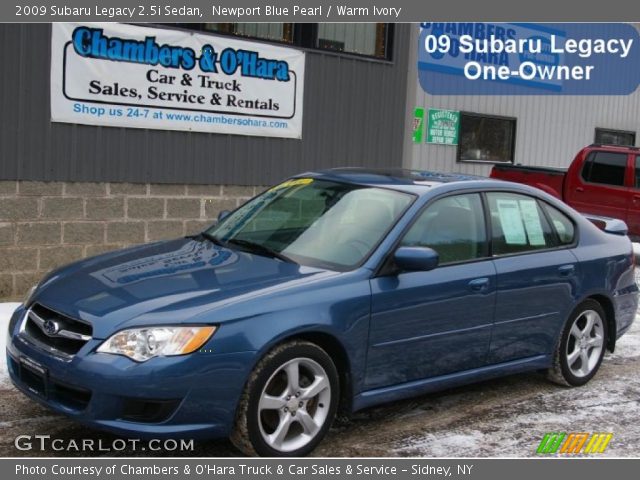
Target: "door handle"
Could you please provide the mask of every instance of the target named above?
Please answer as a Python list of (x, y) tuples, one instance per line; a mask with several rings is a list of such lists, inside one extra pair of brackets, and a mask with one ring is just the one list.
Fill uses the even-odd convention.
[(558, 268), (558, 270), (561, 276), (570, 276), (574, 274), (575, 272), (575, 266), (573, 265), (563, 265)]
[(582, 187), (578, 187), (574, 190), (579, 193), (580, 193), (584, 192), (584, 188)]
[(635, 202), (640, 201), (640, 195), (633, 195), (633, 201)]
[(468, 284), (471, 290), (474, 291), (479, 292), (487, 289), (489, 285), (489, 278), (483, 277), (485, 278), (480, 278), (472, 280)]

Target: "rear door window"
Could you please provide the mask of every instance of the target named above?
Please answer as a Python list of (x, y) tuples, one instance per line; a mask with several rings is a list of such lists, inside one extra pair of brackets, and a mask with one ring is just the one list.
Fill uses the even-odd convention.
[(529, 196), (505, 192), (488, 192), (487, 197), (491, 217), (492, 237), (492, 255), (504, 255), (546, 249), (556, 246), (555, 235), (536, 199)]

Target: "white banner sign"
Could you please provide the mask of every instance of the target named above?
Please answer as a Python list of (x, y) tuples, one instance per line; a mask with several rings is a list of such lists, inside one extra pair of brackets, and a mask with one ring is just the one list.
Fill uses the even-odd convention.
[(52, 27), (51, 100), (52, 121), (81, 124), (157, 129), (180, 130), (274, 137), (301, 138), (305, 54), (295, 49), (219, 36), (118, 24), (54, 23)]

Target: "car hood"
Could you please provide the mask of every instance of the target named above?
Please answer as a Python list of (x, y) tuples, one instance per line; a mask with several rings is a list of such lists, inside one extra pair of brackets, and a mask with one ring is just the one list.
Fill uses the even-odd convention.
[(94, 327), (94, 337), (101, 338), (113, 332), (116, 327), (143, 315), (148, 319), (150, 313), (160, 323), (165, 323), (162, 319), (167, 318), (174, 323), (184, 322), (204, 312), (231, 302), (246, 301), (270, 291), (299, 285), (313, 278), (331, 276), (338, 273), (299, 265), (218, 246), (210, 242), (187, 238), (157, 243), (109, 253), (77, 262), (54, 272), (41, 283), (34, 296), (34, 301), (60, 313), (92, 323)]

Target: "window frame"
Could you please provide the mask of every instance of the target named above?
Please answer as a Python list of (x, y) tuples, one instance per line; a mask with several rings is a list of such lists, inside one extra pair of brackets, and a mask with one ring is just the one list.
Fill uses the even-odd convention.
[[(379, 249), (381, 245), (389, 236), (392, 231), (405, 216), (410, 209), (419, 199), (419, 195), (411, 192), (396, 189), (383, 185), (363, 185), (369, 188), (377, 188), (403, 194), (409, 196), (410, 200), (406, 207), (400, 212), (395, 222), (393, 222), (367, 254), (360, 262), (352, 266), (344, 267), (333, 263), (330, 269), (327, 265), (318, 268), (326, 268), (327, 270), (344, 273), (354, 271), (366, 264)], [(238, 206), (220, 221), (210, 225), (204, 231), (208, 232), (217, 227), (231, 217), (231, 215), (244, 206), (246, 203)], [(323, 179), (331, 182), (349, 185), (359, 185), (352, 182), (346, 181), (339, 179)], [(276, 184), (261, 192), (248, 201), (252, 201), (262, 195), (275, 186), (280, 184)], [(306, 178), (303, 176), (293, 176), (285, 180), (294, 180), (298, 178)], [(317, 177), (308, 177), (316, 179), (323, 180)], [(393, 252), (397, 248), (394, 245)]]
[[(556, 206), (552, 205), (538, 197), (522, 192), (511, 190), (492, 189), (483, 191), (483, 197), (485, 202), (485, 208), (488, 213), (487, 223), (488, 233), (490, 236), (490, 258), (494, 259), (503, 258), (508, 258), (520, 255), (527, 255), (574, 248), (578, 245), (580, 231), (574, 219), (564, 211)], [(519, 252), (500, 254), (494, 254), (493, 227), (488, 197), (488, 193), (506, 193), (518, 195), (530, 198), (536, 201), (538, 206), (550, 227), (554, 236), (555, 244), (546, 248), (536, 249)], [(548, 204), (558, 210), (568, 218), (569, 218), (574, 227), (574, 235), (573, 242), (569, 244), (562, 244), (555, 227), (548, 213), (542, 204)]]
[[(517, 117), (504, 116), (498, 115), (466, 111), (460, 111), (460, 122), (458, 136), (458, 142), (456, 146), (456, 163), (489, 164), (515, 164), (515, 158), (517, 134)], [(462, 121), (464, 116), (471, 117), (492, 119), (512, 122), (513, 126), (512, 133), (512, 137), (510, 153), (511, 159), (509, 160), (485, 160), (463, 159), (461, 158), (462, 152), (461, 146), (462, 130)]]
[[(586, 184), (597, 186), (604, 188), (624, 189), (628, 188), (628, 178), (627, 180), (629, 165), (629, 153), (623, 152), (618, 152), (606, 150), (600, 150), (596, 149), (589, 152), (585, 158), (582, 167), (581, 166), (579, 179)], [(593, 162), (592, 156), (593, 157), (599, 153), (608, 153), (622, 156), (626, 158), (625, 167), (625, 172), (623, 178), (623, 184), (621, 185), (611, 184), (591, 181), (591, 178), (587, 179), (584, 174), (588, 165), (590, 175)], [(633, 173), (635, 174), (635, 169)]]
[[(285, 46), (290, 46), (294, 45), (295, 37), (295, 24), (292, 22), (263, 22), (266, 23), (279, 23), (283, 25), (283, 32), (289, 27), (291, 34), (291, 42), (283, 39), (272, 39), (256, 36), (239, 34), (232, 31), (206, 29), (207, 23), (218, 23), (222, 25), (228, 25), (233, 29), (238, 23), (263, 23), (261, 22), (201, 22), (203, 23), (188, 24), (180, 24), (181, 28), (192, 31), (203, 32), (201, 33), (219, 35), (237, 39), (256, 40), (273, 43)], [(197, 27), (190, 27), (190, 25), (197, 25)]]
[(484, 189), (473, 188), (468, 190), (461, 190), (453, 192), (445, 192), (430, 199), (416, 211), (411, 220), (398, 235), (393, 244), (377, 266), (373, 273), (372, 278), (382, 277), (394, 275), (401, 273), (426, 273), (424, 272), (401, 272), (395, 264), (394, 259), (395, 253), (400, 246), (403, 239), (426, 210), (437, 201), (449, 197), (461, 195), (477, 194), (480, 195), (483, 212), (485, 239), (485, 255), (474, 259), (448, 263), (443, 265), (438, 265), (434, 270), (444, 267), (449, 267), (491, 260), (490, 252), (491, 250), (487, 218), (488, 213), (486, 209), (487, 205), (483, 197)]
[[(477, 195), (480, 201), (480, 206), (483, 214), (484, 236), (484, 240), (481, 254), (475, 258), (438, 264), (437, 269), (441, 266), (447, 266), (471, 263), (490, 258), (489, 254), (491, 250), (489, 232), (487, 228), (487, 211), (481, 190), (477, 191), (463, 192), (457, 192), (445, 194), (431, 200), (417, 212), (411, 222), (399, 237), (397, 244), (394, 248), (394, 251), (401, 247), (404, 239), (409, 233), (413, 227), (425, 213), (426, 211), (439, 201), (460, 196), (464, 196)], [(430, 247), (420, 247), (423, 248), (432, 248)]]
[[(471, 194), (480, 194), (484, 214), (485, 236), (486, 242), (485, 255), (474, 259), (437, 265), (434, 270), (444, 267), (456, 266), (517, 256), (535, 254), (572, 249), (578, 246), (580, 239), (580, 228), (572, 216), (563, 209), (536, 196), (507, 188), (492, 188), (488, 190), (480, 188), (475, 188), (444, 193), (436, 196), (420, 207), (411, 220), (403, 229), (373, 272), (372, 278), (384, 277), (404, 273), (429, 273), (427, 272), (400, 272), (394, 262), (394, 254), (401, 245), (403, 239), (427, 208), (437, 201), (447, 197)], [(508, 193), (525, 196), (535, 200), (552, 230), (555, 240), (554, 245), (547, 248), (495, 255), (493, 251), (493, 243), (492, 224), (487, 193)], [(572, 223), (574, 227), (574, 237), (572, 244), (561, 244), (558, 234), (546, 210), (542, 204), (548, 204), (564, 214)]]
[[(382, 41), (382, 45), (384, 52), (384, 56), (370, 55), (354, 52), (334, 50), (329, 48), (323, 48), (319, 46), (320, 40), (318, 30), (318, 24), (314, 24), (315, 30), (315, 34), (313, 40), (313, 45), (308, 47), (315, 51), (330, 52), (341, 55), (350, 55), (363, 58), (392, 61), (392, 56), (390, 51), (392, 43), (391, 39), (393, 36), (393, 23), (377, 22), (370, 22), (375, 24), (377, 29), (383, 24), (384, 30)], [(376, 34), (376, 44), (373, 49), (377, 49), (378, 38)], [(302, 26), (306, 24), (298, 24)]]
[[(394, 49), (395, 27), (394, 23), (378, 22), (369, 23), (384, 23), (385, 27), (384, 41), (385, 55), (381, 57), (351, 52), (344, 52), (318, 47), (318, 23), (273, 22), (277, 23), (292, 23), (292, 41), (266, 39), (258, 37), (241, 35), (229, 32), (209, 30), (204, 28), (205, 22), (198, 23), (154, 24), (141, 24), (144, 26), (158, 28), (170, 28), (238, 39), (295, 48), (303, 51), (375, 62), (386, 63), (394, 63)], [(244, 23), (242, 22), (219, 22), (223, 23)]]
[[(613, 145), (623, 147), (635, 147), (636, 141), (637, 136), (636, 131), (615, 129), (602, 127), (595, 127), (594, 134), (594, 143), (601, 145)], [(617, 144), (605, 143), (598, 140), (598, 134), (601, 133), (605, 133), (605, 132), (609, 133), (627, 135), (631, 135), (633, 140), (632, 144)]]

